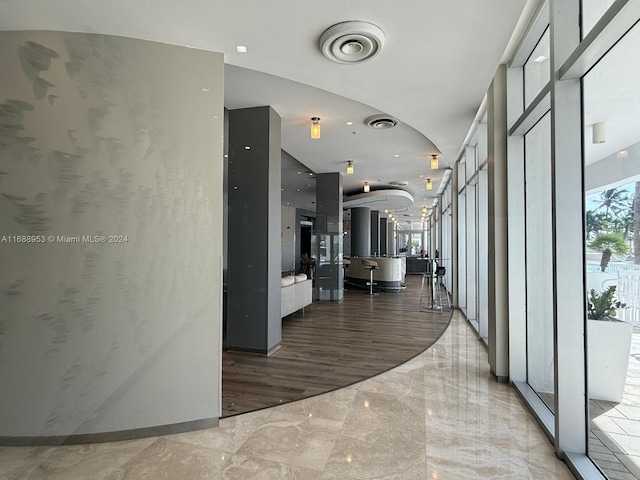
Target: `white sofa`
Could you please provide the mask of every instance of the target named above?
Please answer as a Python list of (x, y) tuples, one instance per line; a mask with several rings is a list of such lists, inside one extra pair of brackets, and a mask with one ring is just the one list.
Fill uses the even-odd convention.
[(281, 317), (284, 317), (297, 311), (312, 303), (312, 281), (308, 279), (306, 274), (284, 276), (281, 280)]

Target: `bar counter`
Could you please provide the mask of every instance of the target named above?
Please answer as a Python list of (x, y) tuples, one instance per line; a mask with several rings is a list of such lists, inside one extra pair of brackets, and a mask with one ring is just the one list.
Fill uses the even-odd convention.
[(377, 262), (379, 268), (373, 270), (373, 278), (379, 290), (386, 291), (400, 290), (404, 287), (404, 283), (406, 271), (406, 257), (350, 257), (351, 264), (345, 267), (345, 282), (366, 288), (369, 281), (369, 270), (363, 267), (361, 260), (364, 259)]

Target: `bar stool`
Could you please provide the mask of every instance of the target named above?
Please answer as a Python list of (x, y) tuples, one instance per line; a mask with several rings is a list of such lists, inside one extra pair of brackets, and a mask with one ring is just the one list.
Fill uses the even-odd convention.
[(365, 259), (361, 259), (361, 262), (365, 270), (369, 270), (369, 274), (370, 278), (367, 284), (369, 286), (369, 290), (368, 295), (374, 295), (373, 289), (373, 285), (377, 285), (373, 280), (373, 271), (379, 269), (377, 262), (371, 260)]
[(344, 290), (348, 290), (346, 288), (346, 270), (351, 264), (351, 260), (347, 258), (345, 258), (342, 260), (343, 272), (343, 286)]
[[(436, 279), (436, 283), (435, 288), (437, 288), (437, 295), (438, 299), (437, 301), (440, 309), (444, 309), (444, 305), (442, 300), (442, 296), (441, 287), (443, 278), (446, 273), (446, 268), (443, 266), (437, 266), (435, 273)], [(448, 293), (445, 292), (447, 307), (450, 311), (451, 305), (449, 299)]]

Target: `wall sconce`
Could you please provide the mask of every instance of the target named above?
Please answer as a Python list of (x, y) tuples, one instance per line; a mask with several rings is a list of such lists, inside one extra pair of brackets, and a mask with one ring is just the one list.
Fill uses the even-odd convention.
[(600, 122), (592, 124), (592, 144), (598, 144), (606, 142), (606, 126), (605, 122)]
[(312, 122), (311, 126), (310, 135), (312, 139), (319, 139), (321, 135), (321, 129), (319, 124), (320, 118), (318, 117), (312, 117), (311, 120)]
[(431, 169), (438, 169), (439, 167), (439, 162), (437, 154), (432, 154), (431, 157)]
[(354, 174), (354, 170), (353, 161), (349, 160), (348, 163), (348, 165), (346, 169), (346, 173), (347, 175), (351, 175)]
[(369, 193), (370, 191), (370, 186), (369, 182), (364, 182), (364, 193)]
[(433, 189), (433, 185), (431, 180), (429, 177), (426, 182), (426, 190), (431, 190)]

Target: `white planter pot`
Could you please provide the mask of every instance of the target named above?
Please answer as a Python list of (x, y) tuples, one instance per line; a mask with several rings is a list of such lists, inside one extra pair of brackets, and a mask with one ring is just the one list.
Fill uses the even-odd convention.
[(588, 346), (588, 385), (590, 399), (620, 402), (623, 396), (630, 353), (631, 340), (633, 327), (630, 323), (615, 321), (588, 320), (587, 324)]

